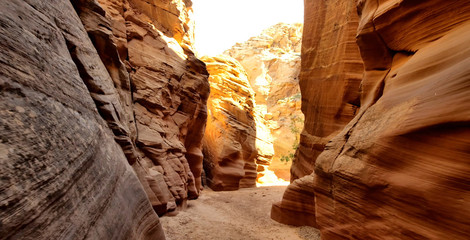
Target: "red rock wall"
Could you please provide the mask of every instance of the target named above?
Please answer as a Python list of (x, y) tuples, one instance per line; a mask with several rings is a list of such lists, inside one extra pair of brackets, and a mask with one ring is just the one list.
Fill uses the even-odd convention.
[(257, 131), (257, 123), (255, 117), (255, 108), (254, 93), (248, 80), (247, 74), (239, 62), (232, 58), (227, 56), (220, 56), (216, 57), (202, 57), (203, 61), (207, 64), (207, 68), (210, 74), (211, 95), (208, 101), (208, 106), (209, 116), (203, 140), (204, 144), (204, 166), (206, 173), (208, 185), (215, 190), (235, 190), (245, 187), (255, 187), (257, 175), (257, 159), (260, 154), (257, 149), (256, 143)]
[[(323, 239), (467, 239), (470, 234), (470, 183), (468, 173), (470, 166), (470, 49), (468, 44), (470, 36), (470, 1), (372, 1), (357, 1), (360, 18), (357, 34), (357, 41), (364, 64), (365, 70), (361, 85), (361, 108), (352, 121), (325, 146), (325, 150), (314, 161), (315, 156), (311, 156), (315, 166), (312, 183), (315, 203), (316, 223), (321, 230)], [(302, 106), (306, 108), (315, 107), (316, 103), (306, 101)], [(312, 20), (306, 15), (306, 25)]]
[[(150, 204), (143, 188), (118, 144), (113, 139), (113, 131), (130, 131), (113, 116), (114, 108), (120, 110), (118, 96), (114, 88), (112, 79), (101, 60), (72, 4), (68, 1), (34, 1), (13, 0), (2, 2), (0, 13), (0, 129), (1, 134), (0, 151), (0, 177), (0, 239), (165, 239), (164, 234), (158, 219)], [(115, 121), (116, 125), (109, 128), (103, 118), (110, 122)], [(89, 8), (75, 1), (75, 7)]]
[[(170, 2), (134, 0), (98, 0), (99, 4), (91, 3), (90, 11), (79, 7), (81, 18), (111, 76), (120, 99), (112, 103), (109, 111), (101, 112), (105, 117), (111, 115), (116, 117), (107, 119), (108, 123), (141, 181), (154, 208), (160, 214), (174, 210), (178, 206), (185, 207), (187, 198), (197, 198), (201, 187), (200, 175), (202, 170), (202, 137), (207, 116), (206, 103), (209, 93), (208, 75), (204, 63), (198, 60), (192, 52), (193, 28), (190, 17), (191, 9), (191, 1), (174, 1)], [(94, 98), (101, 103), (102, 97)], [(91, 2), (82, 0), (78, 2)]]
[(307, 176), (313, 172), (316, 157), (323, 151), (325, 144), (345, 126), (355, 115), (358, 109), (359, 101), (359, 86), (364, 68), (360, 56), (359, 51), (354, 38), (358, 23), (355, 1), (338, 1), (305, 1), (305, 19), (302, 46), (300, 82), (302, 97), (302, 111), (305, 116), (305, 125), (300, 137), (300, 145), (291, 168), (291, 184), (285, 193), (282, 201), (273, 205), (272, 218), (280, 222), (295, 225), (310, 225), (315, 226), (315, 219), (314, 196), (311, 177), (298, 181), (294, 180)]
[(315, 170), (315, 185), (317, 222), (322, 230), (323, 237), (327, 239), (357, 238), (444, 239), (467, 239), (470, 234), (470, 179), (467, 173), (470, 168), (470, 49), (468, 43), (470, 39), (470, 1), (378, 1), (360, 1), (359, 8), (361, 19), (358, 30), (358, 42), (366, 69), (362, 84), (361, 110), (353, 121), (327, 145), (326, 150), (317, 158)]
[(202, 139), (207, 115), (206, 102), (209, 92), (208, 75), (204, 63), (197, 59), (191, 50), (193, 38), (191, 15), (191, 1), (81, 0), (44, 2), (15, 0), (3, 3), (0, 13), (1, 48), (0, 61), (0, 88), (1, 92), (0, 127), (2, 138), (0, 145), (0, 158), (2, 162), (0, 190), (0, 215), (1, 219), (0, 238), (31, 239), (87, 238), (92, 239), (165, 239), (157, 215), (185, 206), (187, 198), (197, 198), (201, 188), (200, 177), (202, 169)]
[(355, 1), (333, 1), (305, 1), (305, 21), (302, 46), (300, 82), (302, 97), (302, 111), (305, 116), (305, 125), (301, 135), (301, 142), (291, 173), (294, 180), (313, 172), (314, 160), (323, 150), (325, 144), (343, 128), (355, 115), (359, 106), (359, 87), (363, 71), (363, 66), (358, 48), (355, 42), (355, 33), (358, 22)]

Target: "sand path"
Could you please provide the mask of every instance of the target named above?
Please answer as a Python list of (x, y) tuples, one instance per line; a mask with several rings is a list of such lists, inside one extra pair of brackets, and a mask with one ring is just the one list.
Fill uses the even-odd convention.
[(319, 233), (315, 228), (309, 227), (296, 227), (280, 224), (274, 221), (270, 217), (270, 211), (272, 203), (280, 200), (286, 187), (264, 187), (225, 192), (215, 192), (209, 189), (205, 189), (198, 200), (189, 201), (188, 207), (185, 211), (181, 211), (175, 216), (164, 216), (160, 218), (166, 235), (168, 240), (184, 240), (188, 239), (199, 240), (266, 240), (270, 239), (275, 240), (301, 240), (305, 239), (316, 240), (320, 239)]

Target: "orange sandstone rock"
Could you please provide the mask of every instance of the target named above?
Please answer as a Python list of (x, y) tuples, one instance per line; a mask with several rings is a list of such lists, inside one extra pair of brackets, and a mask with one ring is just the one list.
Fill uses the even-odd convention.
[(263, 117), (267, 123), (267, 127), (272, 135), (275, 154), (271, 161), (270, 168), (280, 177), (289, 181), (290, 176), (289, 172), (291, 161), (287, 164), (279, 160), (283, 157), (295, 153), (295, 147), (298, 143), (299, 135), (303, 125), (303, 115), (300, 109), (300, 104), (301, 98), (298, 78), (300, 70), (300, 55), (302, 31), (302, 23), (292, 24), (279, 23), (265, 30), (258, 36), (252, 37), (248, 41), (241, 43), (235, 45), (224, 53), (237, 59), (247, 72), (249, 82), (255, 93), (256, 97), (256, 105), (257, 111), (262, 113)]
[[(302, 182), (307, 182), (301, 177), (308, 176), (313, 172), (316, 157), (323, 151), (325, 144), (345, 126), (355, 115), (359, 106), (359, 86), (363, 71), (363, 67), (359, 52), (354, 36), (358, 23), (355, 1), (305, 1), (305, 20), (302, 44), (302, 66), (300, 74), (300, 86), (302, 93), (302, 110), (305, 116), (304, 128), (300, 136), (300, 145), (291, 168), (291, 184), (284, 195), (282, 202), (273, 205), (272, 218), (281, 222), (294, 225), (306, 225), (315, 226), (314, 195), (313, 189), (298, 186)], [(303, 218), (296, 217), (302, 212)], [(310, 209), (303, 212), (299, 209)], [(311, 220), (305, 221), (308, 217)]]
[(466, 43), (470, 40), (470, 1), (432, 1), (418, 2), (406, 1), (361, 1), (359, 7), (361, 18), (358, 30), (358, 42), (365, 65), (365, 73), (362, 84), (361, 109), (355, 118), (326, 146), (325, 150), (317, 159), (315, 169), (315, 185), (317, 222), (321, 229), (325, 239), (359, 238), (381, 239), (386, 238), (415, 239), (467, 239), (470, 234), (470, 188), (468, 172), (470, 168), (470, 100), (470, 49)]
[[(132, 98), (131, 103), (126, 103), (126, 110), (119, 115), (130, 115), (129, 128), (135, 130), (128, 133), (131, 145), (135, 150), (133, 154), (134, 161), (130, 161), (141, 181), (155, 210), (160, 214), (173, 210), (178, 205), (184, 207), (188, 198), (197, 198), (202, 187), (200, 178), (202, 169), (202, 137), (207, 114), (206, 103), (209, 93), (208, 75), (204, 63), (197, 59), (192, 52), (193, 34), (193, 24), (190, 16), (192, 12), (190, 1), (156, 1), (150, 2), (139, 0), (99, 0), (108, 24), (101, 24), (108, 27), (97, 31), (112, 31), (108, 45), (95, 40), (95, 46), (99, 48), (104, 45), (108, 49), (114, 45), (120, 55), (103, 54), (102, 59), (114, 58), (106, 64), (108, 69), (125, 66), (126, 70), (114, 75), (120, 80), (114, 82), (126, 82), (124, 86), (116, 84), (120, 94)], [(95, 30), (89, 30), (90, 35), (95, 34)], [(166, 184), (160, 184), (162, 179)]]
[[(305, 155), (305, 159), (310, 159), (310, 166), (314, 166), (313, 182), (315, 205), (315, 219), (324, 239), (467, 239), (470, 234), (470, 189), (468, 172), (470, 168), (470, 130), (469, 119), (470, 87), (469, 83), (470, 55), (468, 44), (470, 33), (470, 1), (372, 1), (357, 1), (360, 18), (357, 31), (357, 40), (365, 69), (360, 88), (361, 97), (360, 106), (353, 119), (343, 128), (338, 128), (320, 154)], [(323, 3), (306, 1), (306, 12), (320, 15), (338, 14), (338, 9), (328, 11), (314, 5)], [(307, 50), (309, 45), (318, 41), (308, 41), (305, 33), (302, 65), (316, 56)], [(303, 109), (315, 109), (318, 103), (303, 99)], [(315, 121), (331, 131), (332, 118)], [(318, 18), (326, 22), (342, 18), (338, 16)], [(319, 27), (312, 37), (329, 33)], [(308, 22), (317, 22), (306, 13), (306, 30)], [(301, 76), (301, 90), (310, 89), (308, 85), (303, 85)], [(306, 130), (310, 121), (306, 113)], [(302, 71), (314, 65), (303, 65)], [(332, 4), (337, 1), (325, 1)]]
[(200, 176), (202, 169), (202, 138), (207, 115), (206, 103), (209, 93), (208, 75), (204, 63), (197, 59), (192, 52), (191, 1), (88, 0), (54, 1), (48, 4), (36, 1), (15, 1), (6, 1), (0, 13), (1, 48), (0, 60), (0, 89), (1, 93), (0, 126), (3, 135), (0, 147), (1, 171), (0, 196), (1, 238), (42, 239), (76, 238), (83, 239), (165, 239), (157, 215), (185, 206), (187, 198), (197, 198), (201, 189)]
[(273, 149), (269, 130), (263, 129), (264, 123), (255, 109), (254, 93), (248, 81), (247, 75), (243, 68), (234, 58), (224, 56), (216, 57), (202, 57), (203, 61), (207, 64), (207, 68), (210, 74), (211, 94), (208, 101), (208, 111), (209, 115), (204, 138), (204, 158), (209, 187), (215, 190), (235, 190), (241, 187), (254, 187), (256, 182), (257, 170), (262, 171), (262, 165), (268, 166), (273, 153)]

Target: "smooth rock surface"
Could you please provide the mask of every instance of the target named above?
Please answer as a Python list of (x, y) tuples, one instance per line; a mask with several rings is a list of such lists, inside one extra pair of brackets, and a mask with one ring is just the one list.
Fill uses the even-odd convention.
[[(109, 103), (119, 98), (112, 86), (112, 80), (91, 41), (75, 9), (69, 1), (48, 1), (2, 1), (0, 13), (0, 85), (0, 130), (2, 138), (0, 144), (0, 220), (0, 239), (165, 239), (158, 217), (153, 210), (143, 189), (120, 147), (113, 138), (113, 134), (101, 114), (108, 111), (110, 105), (100, 105), (96, 99), (109, 97), (102, 102)], [(80, 2), (74, 2), (75, 7), (86, 7)], [(112, 115), (105, 120), (117, 120)], [(122, 126), (116, 126), (113, 131)]]
[[(314, 168), (314, 174), (298, 179), (313, 178), (313, 183), (302, 190), (309, 192), (312, 185), (315, 205), (315, 219), (324, 239), (467, 239), (470, 234), (470, 188), (468, 172), (470, 168), (470, 80), (470, 54), (468, 45), (470, 33), (470, 1), (382, 1), (362, 0), (356, 2), (360, 17), (358, 25), (353, 14), (345, 21), (346, 25), (357, 25), (357, 41), (365, 70), (359, 91), (352, 89), (345, 92), (355, 100), (360, 92), (360, 109), (353, 108), (339, 123), (336, 118), (318, 119), (312, 122), (306, 112), (306, 131), (309, 124), (323, 124), (326, 135), (324, 152), (320, 144), (316, 154), (300, 154), (299, 160), (304, 156), (305, 167), (293, 167), (293, 173), (300, 177)], [(308, 24), (316, 26), (318, 22), (338, 21), (344, 17), (337, 7), (349, 5), (347, 9), (352, 9), (356, 1), (336, 1), (314, 2), (306, 1), (306, 18), (305, 29), (309, 29)], [(302, 72), (310, 67), (309, 59), (314, 59), (319, 48), (309, 48), (322, 42), (315, 40), (316, 36), (331, 35), (330, 30), (314, 27), (311, 35), (304, 34), (302, 68)], [(303, 99), (303, 111), (318, 108), (318, 103)], [(317, 138), (315, 134), (307, 138), (302, 134), (301, 143), (314, 143)], [(313, 87), (303, 83), (301, 77), (302, 93)], [(322, 3), (336, 7), (328, 11), (322, 8)], [(354, 26), (344, 36), (352, 39)], [(348, 56), (339, 54), (320, 59), (324, 62), (334, 56)], [(345, 127), (340, 127), (338, 123), (344, 124), (355, 116)], [(344, 85), (347, 78), (337, 84)], [(344, 70), (339, 72), (348, 76)]]
[[(325, 144), (335, 136), (355, 115), (358, 109), (359, 101), (359, 87), (363, 70), (363, 65), (355, 39), (355, 34), (358, 24), (355, 1), (305, 1), (305, 19), (302, 43), (302, 65), (300, 73), (300, 87), (302, 94), (302, 111), (305, 116), (305, 122), (303, 130), (300, 136), (300, 144), (291, 168), (291, 184), (285, 193), (282, 201), (273, 205), (272, 218), (287, 224), (315, 226), (314, 193), (313, 188), (304, 183), (313, 181), (309, 176), (313, 171), (315, 164), (316, 157), (323, 151)], [(308, 175), (306, 180), (301, 178)]]
[(400, 1), (369, 1), (359, 1), (359, 12), (361, 16), (358, 31), (358, 43), (366, 69), (362, 83), (361, 108), (355, 118), (326, 146), (325, 150), (316, 160), (314, 181), (317, 221), (324, 239), (349, 239), (354, 237), (361, 239), (467, 239), (470, 234), (470, 178), (467, 173), (470, 169), (470, 61), (470, 1)]

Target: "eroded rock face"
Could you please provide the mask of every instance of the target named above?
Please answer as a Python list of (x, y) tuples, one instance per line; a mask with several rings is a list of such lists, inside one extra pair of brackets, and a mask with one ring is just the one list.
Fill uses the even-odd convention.
[[(129, 131), (114, 131), (116, 136), (125, 135), (125, 140), (121, 145), (144, 187), (155, 210), (160, 214), (175, 209), (177, 205), (185, 207), (187, 198), (197, 198), (201, 187), (200, 177), (202, 169), (202, 137), (207, 116), (206, 103), (209, 93), (208, 75), (204, 63), (197, 59), (192, 52), (193, 32), (193, 24), (190, 16), (192, 12), (190, 1), (155, 1), (151, 2), (138, 0), (99, 0), (100, 7), (95, 7), (90, 11), (82, 11), (81, 17), (97, 49), (101, 49), (101, 57), (113, 79), (124, 111), (116, 110), (117, 114)], [(108, 123), (111, 127), (116, 125), (114, 120)], [(86, 20), (94, 17), (94, 20)]]
[[(309, 163), (315, 166), (312, 183), (315, 202), (316, 224), (320, 227), (323, 239), (467, 239), (470, 233), (470, 188), (468, 172), (470, 168), (470, 83), (470, 49), (467, 43), (470, 37), (470, 1), (359, 1), (357, 6), (360, 17), (357, 33), (357, 40), (365, 69), (360, 91), (361, 95), (360, 109), (352, 120), (325, 146), (325, 150), (317, 157), (313, 154)], [(313, 13), (322, 8), (306, 1), (306, 13)], [(315, 103), (304, 100), (303, 106), (315, 108)], [(312, 55), (304, 48), (307, 61)], [(324, 31), (318, 31), (313, 36), (323, 35)], [(319, 15), (328, 15), (328, 11), (320, 11)], [(309, 87), (301, 84), (302, 91)], [(314, 19), (307, 16), (306, 23)], [(310, 43), (304, 40), (305, 48)]]
[(279, 23), (263, 31), (259, 36), (253, 37), (243, 43), (239, 43), (223, 53), (238, 60), (247, 72), (250, 84), (256, 95), (256, 106), (258, 112), (262, 113), (262, 117), (267, 121), (267, 127), (271, 132), (273, 139), (275, 154), (271, 162), (270, 168), (280, 177), (288, 180), (290, 177), (289, 171), (291, 161), (287, 165), (279, 160), (283, 157), (286, 157), (295, 152), (295, 147), (298, 143), (299, 133), (302, 127), (303, 119), (303, 115), (300, 109), (301, 101), (299, 84), (300, 60), (300, 55), (302, 32), (303, 24), (289, 24)]
[(272, 141), (262, 138), (260, 132), (266, 132), (269, 136), (269, 130), (263, 129), (264, 123), (262, 119), (255, 109), (254, 92), (249, 83), (247, 75), (242, 66), (233, 58), (226, 56), (202, 57), (210, 74), (211, 94), (208, 101), (208, 109), (209, 115), (204, 138), (204, 163), (209, 186), (215, 190), (235, 190), (241, 187), (252, 187), (256, 186), (257, 170), (257, 165), (267, 167), (273, 154)]
[[(0, 187), (0, 238), (5, 239), (165, 239), (157, 216), (153, 210), (143, 189), (119, 145), (113, 139), (114, 135), (103, 119), (115, 120), (117, 124), (122, 123), (114, 116), (103, 117), (103, 113), (113, 114), (112, 106), (120, 110), (119, 96), (113, 87), (113, 81), (101, 60), (72, 4), (68, 1), (53, 1), (46, 3), (39, 1), (3, 1), (0, 13), (0, 101), (0, 130), (2, 134), (0, 145), (1, 176)], [(125, 125), (119, 125), (111, 129), (116, 131), (131, 132)], [(74, 2), (75, 7), (86, 7), (83, 2)], [(99, 98), (104, 104), (100, 105)]]
[[(305, 225), (316, 226), (315, 222), (314, 191), (312, 185), (314, 179), (309, 176), (313, 171), (316, 158), (323, 150), (326, 143), (334, 137), (356, 114), (359, 103), (359, 87), (363, 70), (363, 66), (359, 51), (354, 39), (358, 23), (355, 1), (305, 1), (305, 16), (303, 44), (302, 49), (302, 66), (300, 76), (300, 85), (302, 93), (302, 111), (305, 116), (305, 122), (303, 130), (300, 136), (300, 144), (291, 168), (291, 184), (285, 193), (282, 201), (273, 205), (272, 218), (280, 222), (293, 225)], [(306, 179), (301, 178), (308, 175)]]
[(315, 184), (317, 221), (326, 239), (350, 238), (353, 234), (360, 239), (368, 238), (435, 239), (467, 239), (470, 233), (470, 178), (467, 173), (470, 169), (470, 49), (468, 45), (470, 38), (470, 1), (428, 1), (424, 2), (406, 1), (389, 1), (385, 2), (359, 1), (359, 12), (361, 16), (358, 31), (358, 42), (365, 67), (365, 73), (362, 83), (361, 109), (355, 118), (326, 146), (326, 150), (317, 158), (315, 169)]
[(191, 51), (193, 38), (191, 16), (191, 1), (152, 2), (133, 0), (73, 0), (69, 2), (8, 1), (0, 12), (2, 38), (1, 73), (1, 128), (3, 135), (0, 148), (2, 164), (1, 175), (1, 236), (5, 238), (38, 239), (79, 238), (102, 239), (165, 239), (157, 215), (174, 209), (179, 205), (184, 207), (186, 199), (197, 197), (201, 187), (200, 176), (202, 169), (202, 138), (207, 114), (205, 105), (209, 92), (208, 75), (204, 63), (197, 59)]

